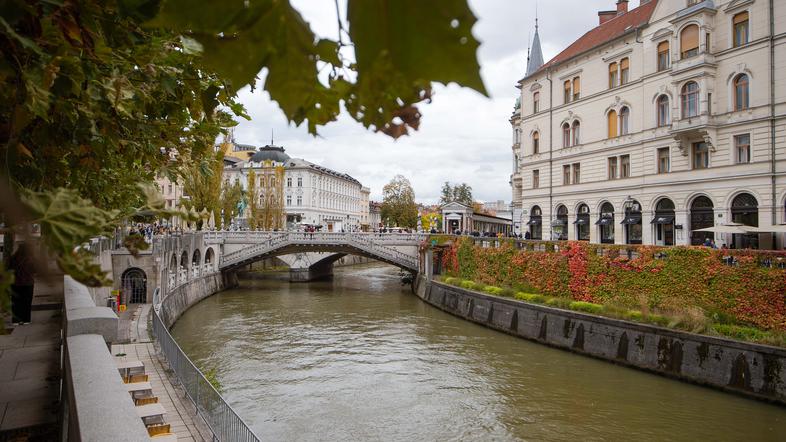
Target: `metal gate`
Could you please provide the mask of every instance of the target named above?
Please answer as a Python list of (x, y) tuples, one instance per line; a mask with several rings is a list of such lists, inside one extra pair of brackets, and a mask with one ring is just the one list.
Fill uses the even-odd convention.
[(137, 303), (146, 303), (146, 285), (147, 279), (145, 273), (141, 269), (133, 268), (124, 272), (121, 278), (121, 288), (123, 296), (125, 302), (132, 304)]

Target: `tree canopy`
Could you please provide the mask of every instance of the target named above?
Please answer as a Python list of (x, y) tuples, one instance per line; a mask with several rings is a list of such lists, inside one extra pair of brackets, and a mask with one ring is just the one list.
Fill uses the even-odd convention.
[(418, 217), (418, 210), (415, 201), (415, 196), (414, 191), (408, 179), (401, 175), (396, 175), (390, 182), (383, 187), (383, 201), (381, 209), (381, 217), (384, 223), (394, 226), (412, 228), (416, 226)]
[[(0, 144), (4, 150), (1, 160), (6, 179), (0, 179), (1, 208), (10, 226), (40, 223), (45, 241), (58, 254), (63, 268), (83, 282), (107, 282), (86, 257), (72, 258), (74, 246), (108, 230), (133, 213), (161, 213), (162, 199), (139, 187), (163, 173), (175, 179), (213, 155), (214, 140), (239, 117), (248, 118), (235, 96), (243, 86), (256, 87), (257, 76), (263, 71), (263, 86), (290, 121), (316, 134), (318, 126), (334, 121), (343, 109), (364, 127), (398, 137), (420, 126), (418, 103), (432, 100), (432, 82), (455, 82), (485, 94), (476, 57), (478, 43), (470, 31), (476, 20), (465, 0), (418, 1), (348, 0), (345, 18), (337, 15), (340, 31), (334, 38), (318, 38), (289, 0), (80, 0), (60, 1), (10, 0), (0, 3), (0, 82)], [(27, 212), (18, 209), (21, 200)]]
[(446, 204), (452, 202), (457, 202), (465, 205), (471, 207), (473, 206), (474, 200), (472, 193), (472, 187), (465, 183), (453, 185), (446, 181), (442, 186), (440, 200), (440, 204)]

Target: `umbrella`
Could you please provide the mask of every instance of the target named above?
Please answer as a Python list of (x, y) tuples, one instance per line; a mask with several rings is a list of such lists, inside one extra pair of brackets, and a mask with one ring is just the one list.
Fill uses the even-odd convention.
[(210, 230), (215, 230), (215, 212), (211, 211), (208, 223), (208, 226)]
[(730, 223), (694, 230), (694, 232), (708, 232), (719, 233), (742, 234), (748, 234), (753, 233), (756, 228), (751, 226), (746, 225), (737, 223)]
[(208, 219), (210, 215), (209, 214), (206, 208), (203, 208), (201, 212), (199, 214), (201, 219), (206, 220)]
[(758, 227), (752, 227), (750, 231), (757, 233), (786, 233), (786, 224), (782, 224), (778, 225)]

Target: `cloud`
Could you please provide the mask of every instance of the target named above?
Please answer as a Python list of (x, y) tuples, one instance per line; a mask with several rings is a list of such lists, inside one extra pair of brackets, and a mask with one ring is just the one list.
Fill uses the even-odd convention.
[[(242, 90), (239, 97), (253, 120), (242, 120), (235, 130), (235, 139), (241, 143), (261, 146), (269, 143), (272, 129), (276, 145), (283, 145), (291, 156), (305, 159), (353, 176), (371, 189), (372, 199), (381, 200), (382, 187), (397, 174), (402, 174), (412, 182), (418, 201), (432, 203), (438, 201), (441, 184), (445, 181), (467, 183), (472, 187), (475, 198), (482, 201), (511, 200), (509, 181), (512, 165), (510, 116), (519, 90), (514, 87), (525, 71), (528, 34), (534, 33), (535, 2), (531, 0), (469, 0), (478, 21), (472, 32), (482, 42), (479, 52), (481, 73), (491, 98), (486, 98), (475, 92), (455, 85), (437, 86), (433, 104), (420, 106), (423, 117), (420, 130), (398, 140), (367, 131), (344, 113), (336, 122), (320, 129), (320, 137), (311, 137), (304, 126), (298, 127), (288, 124), (280, 110), (263, 90)], [(545, 59), (549, 59), (597, 24), (597, 10), (615, 9), (615, 0), (551, 0), (538, 3), (539, 29)], [(337, 38), (335, 3), (323, 0), (291, 0), (318, 35), (329, 38)], [(338, 7), (345, 12), (346, 0), (341, 0)]]

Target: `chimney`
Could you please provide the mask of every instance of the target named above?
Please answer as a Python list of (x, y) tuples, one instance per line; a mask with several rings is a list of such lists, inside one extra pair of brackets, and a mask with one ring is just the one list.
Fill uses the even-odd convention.
[(617, 3), (617, 15), (621, 15), (627, 13), (628, 11), (628, 0), (618, 0)]
[(603, 25), (605, 23), (609, 21), (617, 16), (617, 11), (600, 11), (598, 12), (599, 20), (599, 25)]

